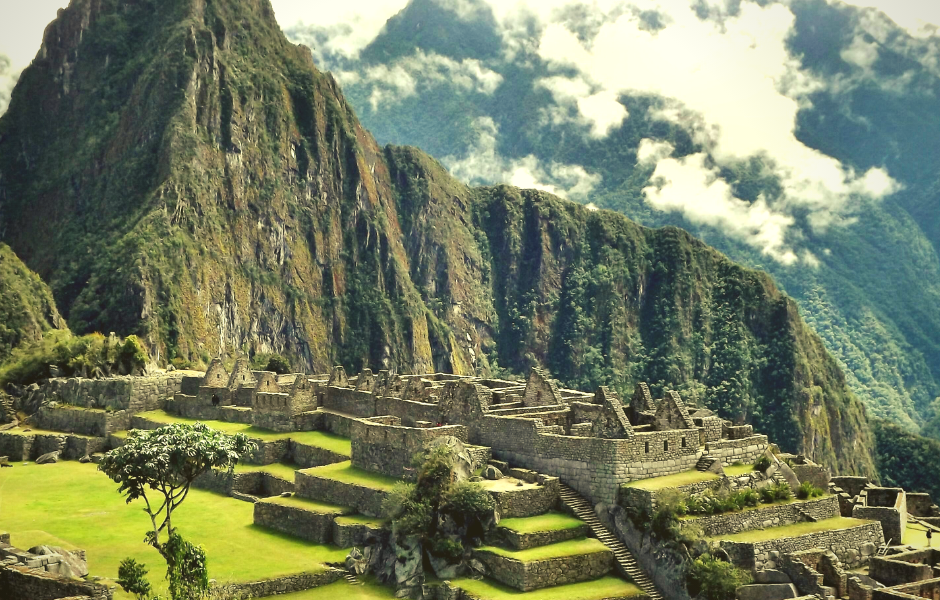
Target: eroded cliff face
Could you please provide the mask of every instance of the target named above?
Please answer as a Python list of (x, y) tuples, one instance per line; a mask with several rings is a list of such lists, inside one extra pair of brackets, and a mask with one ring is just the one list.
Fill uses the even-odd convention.
[(40, 340), (46, 332), (66, 329), (65, 321), (61, 317), (58, 312), (50, 290), (42, 280), (25, 266), (7, 245), (0, 243), (0, 363), (7, 359), (12, 351), (23, 346)]
[(5, 241), (49, 283), (73, 330), (141, 334), (156, 360), (202, 360), (245, 351), (290, 354), (296, 366), (321, 373), (337, 362), (353, 372), (362, 368), (488, 374), (498, 367), (520, 370), (545, 364), (566, 384), (587, 389), (606, 383), (625, 393), (637, 381), (649, 381), (656, 390), (672, 388), (727, 417), (755, 423), (789, 450), (801, 451), (844, 472), (873, 473), (869, 425), (834, 362), (766, 275), (743, 269), (678, 229), (648, 230), (610, 212), (592, 212), (549, 195), (506, 187), (471, 189), (454, 180), (432, 159), (412, 148), (380, 148), (359, 123), (331, 75), (318, 72), (308, 50), (285, 41), (267, 0), (75, 0), (48, 29), (39, 57), (23, 75), (0, 125), (0, 230)]

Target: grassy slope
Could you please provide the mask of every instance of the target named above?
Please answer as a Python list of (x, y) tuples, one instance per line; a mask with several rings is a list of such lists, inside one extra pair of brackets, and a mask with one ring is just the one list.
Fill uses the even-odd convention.
[(350, 461), (308, 469), (301, 472), (324, 478), (383, 491), (389, 491), (397, 484), (399, 480), (352, 466)]
[[(91, 575), (116, 578), (119, 561), (129, 556), (148, 564), (151, 570), (151, 581), (161, 590), (165, 584), (160, 570), (161, 558), (141, 541), (150, 523), (138, 504), (127, 504), (117, 492), (117, 486), (94, 466), (68, 461), (50, 465), (20, 465), (0, 471), (0, 529), (11, 532), (13, 545), (27, 548), (49, 540), (50, 536), (87, 551)], [(210, 577), (221, 581), (247, 581), (318, 569), (323, 562), (342, 562), (347, 552), (333, 547), (313, 544), (254, 526), (252, 504), (200, 490), (192, 490), (174, 522), (188, 539), (205, 547), (208, 553)], [(250, 547), (253, 559), (244, 561), (244, 553)]]
[(503, 556), (524, 562), (530, 562), (554, 558), (609, 551), (605, 545), (596, 539), (592, 538), (583, 538), (555, 543), (544, 546), (522, 550), (514, 550), (493, 546), (483, 546), (479, 550)]
[(780, 527), (776, 527), (760, 530), (755, 530), (724, 536), (719, 536), (710, 539), (741, 542), (756, 542), (782, 538), (799, 536), (818, 532), (844, 529), (864, 524), (870, 522), (857, 519), (841, 517), (836, 517), (816, 522), (806, 522)]
[(489, 580), (476, 580), (463, 579), (452, 582), (455, 586), (461, 588), (482, 600), (506, 600), (512, 598), (538, 598), (538, 600), (602, 600), (608, 598), (620, 598), (636, 596), (642, 596), (643, 592), (633, 584), (625, 582), (618, 578), (609, 576), (597, 580), (567, 585), (545, 588), (533, 592), (525, 593)]
[(504, 519), (500, 521), (499, 526), (523, 534), (528, 533), (557, 531), (577, 528), (584, 525), (583, 521), (565, 514), (552, 512), (541, 515), (525, 518), (514, 518)]

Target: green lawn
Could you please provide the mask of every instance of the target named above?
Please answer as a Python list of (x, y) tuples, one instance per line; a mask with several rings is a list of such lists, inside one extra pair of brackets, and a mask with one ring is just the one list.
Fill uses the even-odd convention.
[(595, 553), (610, 550), (598, 540), (593, 538), (581, 538), (524, 550), (511, 550), (493, 546), (483, 546), (480, 550), (503, 556), (524, 562), (529, 562), (561, 557)]
[(462, 579), (453, 581), (452, 584), (483, 600), (503, 600), (511, 598), (519, 600), (529, 599), (536, 600), (602, 600), (608, 598), (615, 598), (637, 596), (643, 595), (642, 590), (635, 585), (613, 576), (608, 576), (596, 580), (541, 589), (526, 593), (490, 580), (482, 580)]
[(752, 472), (755, 470), (753, 465), (744, 464), (742, 465), (732, 465), (724, 467), (723, 469), (726, 475), (730, 477), (736, 477), (744, 475)]
[[(162, 561), (156, 551), (141, 542), (150, 525), (140, 500), (128, 505), (117, 492), (118, 487), (92, 464), (64, 461), (50, 465), (20, 465), (0, 470), (0, 530), (10, 531), (13, 545), (24, 548), (52, 541), (86, 550), (91, 574), (113, 579), (122, 558), (131, 557), (147, 564), (151, 571), (150, 579), (159, 592), (164, 592)], [(253, 525), (253, 504), (194, 488), (175, 516), (174, 523), (189, 540), (205, 546), (208, 556), (210, 577), (220, 582), (249, 581), (321, 569), (324, 562), (342, 562), (348, 552), (330, 546), (313, 544)], [(116, 598), (128, 598), (121, 591)], [(244, 560), (247, 552), (252, 560)]]
[[(932, 538), (929, 542), (926, 537), (927, 527), (919, 523), (908, 523), (904, 533), (902, 543), (908, 545), (920, 548), (926, 548), (931, 547), (935, 548), (940, 547), (934, 540), (940, 540), (940, 533), (934, 530)], [(892, 544), (897, 544), (895, 540)]]
[(388, 586), (383, 586), (368, 578), (359, 576), (359, 581), (363, 584), (354, 586), (344, 581), (339, 581), (329, 585), (305, 591), (276, 596), (277, 600), (389, 600), (395, 598), (395, 588)]
[(788, 537), (794, 537), (818, 532), (844, 529), (865, 524), (871, 522), (852, 518), (836, 517), (813, 523), (808, 521), (786, 526), (770, 528), (762, 530), (755, 530), (724, 536), (718, 536), (709, 539), (736, 542), (759, 542)]
[(93, 436), (91, 436), (75, 433), (68, 433), (57, 431), (44, 430), (28, 426), (24, 427), (21, 426), (0, 432), (4, 434), (23, 435), (54, 435), (61, 436), (63, 435), (89, 439)]
[(350, 461), (302, 470), (303, 473), (369, 488), (384, 491), (390, 491), (394, 485), (400, 482), (400, 480), (352, 466)]
[(235, 468), (235, 472), (238, 473), (264, 472), (275, 476), (290, 482), (294, 482), (294, 473), (301, 468), (297, 465), (286, 463), (275, 463), (267, 465), (257, 465), (238, 463)]
[(161, 410), (138, 413), (138, 416), (157, 423), (173, 424), (178, 423), (191, 424), (197, 422), (201, 422), (214, 429), (228, 433), (243, 433), (254, 439), (265, 441), (275, 441), (285, 439), (291, 439), (305, 445), (318, 447), (351, 457), (351, 441), (347, 438), (326, 432), (318, 431), (296, 432), (277, 432), (260, 428), (247, 424), (210, 420), (190, 419), (177, 416)]
[(261, 502), (293, 507), (312, 512), (323, 514), (349, 514), (354, 512), (352, 508), (323, 503), (293, 495), (288, 497), (275, 497), (262, 500)]
[(719, 475), (707, 472), (701, 472), (693, 470), (671, 475), (634, 481), (624, 484), (624, 487), (631, 487), (651, 491), (657, 491), (668, 488), (673, 488), (696, 483), (720, 479)]
[(504, 519), (500, 521), (499, 526), (516, 532), (522, 534), (540, 532), (558, 531), (577, 528), (584, 525), (584, 522), (571, 516), (557, 512), (550, 512), (542, 515), (525, 518), (514, 518)]

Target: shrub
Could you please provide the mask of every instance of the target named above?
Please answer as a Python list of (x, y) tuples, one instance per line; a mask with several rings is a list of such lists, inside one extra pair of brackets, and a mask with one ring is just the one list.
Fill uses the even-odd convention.
[(768, 486), (760, 489), (760, 498), (763, 503), (772, 503), (776, 501), (775, 493), (772, 487)]
[(825, 494), (823, 490), (814, 486), (811, 482), (806, 481), (801, 483), (800, 487), (796, 490), (796, 497), (802, 500), (819, 497)]
[(265, 370), (279, 374), (289, 374), (291, 371), (291, 365), (288, 359), (280, 355), (275, 354), (271, 356), (267, 363)]
[(125, 558), (120, 564), (118, 574), (118, 578), (116, 581), (124, 591), (135, 596), (139, 600), (144, 600), (149, 598), (152, 590), (151, 585), (146, 578), (148, 571), (145, 565), (131, 558)]
[(776, 500), (790, 500), (793, 495), (789, 484), (785, 482), (781, 482), (770, 487), (773, 492), (774, 498)]
[(754, 468), (758, 471), (765, 471), (771, 466), (771, 462), (769, 457), (765, 455), (761, 455), (754, 463)]
[(709, 554), (705, 554), (693, 561), (688, 569), (686, 579), (688, 590), (692, 596), (698, 596), (707, 600), (734, 600), (736, 596), (736, 589), (741, 586), (749, 584), (752, 579), (749, 573), (738, 568), (730, 563), (718, 560)]

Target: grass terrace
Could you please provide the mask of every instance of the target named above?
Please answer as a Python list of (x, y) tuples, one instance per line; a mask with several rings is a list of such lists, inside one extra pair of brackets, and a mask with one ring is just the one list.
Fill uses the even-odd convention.
[(344, 581), (339, 581), (329, 585), (305, 591), (275, 596), (279, 600), (390, 600), (396, 598), (394, 587), (380, 585), (370, 578), (364, 577), (359, 577), (360, 585), (352, 585)]
[(302, 470), (305, 474), (382, 491), (390, 491), (400, 480), (352, 466), (351, 461), (350, 461)]
[(301, 468), (295, 464), (285, 463), (274, 463), (267, 465), (258, 465), (239, 463), (235, 466), (235, 474), (242, 473), (264, 472), (290, 482), (294, 481), (294, 473)]
[(189, 424), (200, 422), (214, 429), (232, 434), (242, 433), (251, 438), (266, 441), (274, 441), (286, 439), (290, 439), (300, 444), (322, 448), (346, 456), (351, 456), (351, 441), (347, 438), (323, 431), (285, 432), (276, 432), (246, 424), (212, 420), (189, 419), (174, 415), (161, 410), (142, 413), (135, 415), (157, 423), (170, 424), (182, 423)]
[(706, 518), (721, 515), (737, 515), (749, 512), (776, 506), (806, 503), (819, 501), (831, 495), (827, 493), (821, 496), (803, 499), (799, 499), (794, 496), (786, 500), (777, 500), (771, 503), (766, 503), (762, 502), (756, 506), (747, 506), (742, 509), (728, 512), (712, 514), (704, 514), (686, 515), (679, 518), (683, 521), (690, 521), (701, 518)]
[[(0, 530), (10, 531), (13, 545), (24, 548), (51, 543), (69, 548), (86, 549), (91, 574), (106, 578), (105, 584), (113, 584), (121, 560), (128, 556), (147, 564), (156, 593), (165, 593), (164, 562), (156, 551), (141, 541), (151, 525), (139, 502), (128, 504), (117, 491), (118, 485), (96, 470), (96, 465), (66, 461), (48, 465), (20, 465), (0, 470)], [(198, 489), (192, 489), (185, 503), (174, 516), (174, 523), (189, 540), (205, 547), (209, 558), (209, 576), (220, 583), (253, 581), (296, 573), (323, 570), (326, 562), (342, 562), (348, 552), (331, 546), (314, 544), (253, 525), (253, 504)], [(115, 599), (130, 599), (118, 588)], [(250, 552), (253, 560), (245, 560), (245, 552)]]
[(561, 542), (524, 550), (511, 550), (493, 546), (483, 546), (479, 550), (521, 561), (523, 563), (577, 555), (590, 554), (609, 550), (602, 542), (593, 538), (582, 538), (574, 540)]
[(633, 584), (612, 576), (607, 576), (596, 580), (540, 589), (526, 593), (490, 580), (483, 580), (461, 579), (453, 581), (452, 585), (460, 588), (474, 597), (483, 600), (531, 599), (536, 600), (604, 600), (610, 598), (624, 598), (644, 595), (641, 589)]
[(295, 495), (287, 497), (274, 497), (265, 499), (258, 501), (260, 502), (298, 508), (310, 512), (325, 514), (350, 514), (355, 512), (352, 508), (324, 503), (300, 497)]
[(725, 536), (717, 536), (709, 540), (716, 541), (725, 541), (751, 543), (767, 541), (787, 537), (795, 537), (825, 531), (829, 531), (852, 528), (869, 523), (871, 521), (842, 517), (836, 517), (816, 522), (803, 522), (791, 525), (770, 528), (762, 530), (753, 530)]
[(922, 524), (909, 522), (903, 535), (902, 543), (919, 548), (937, 547), (936, 539), (940, 538), (940, 533), (933, 529), (933, 539), (928, 542), (926, 534), (928, 527)]
[(364, 525), (376, 528), (381, 528), (388, 525), (388, 519), (374, 518), (358, 514), (337, 517), (333, 520), (340, 525)]
[(20, 426), (0, 432), (6, 434), (23, 435), (27, 436), (36, 435), (47, 435), (66, 436), (89, 439), (94, 438), (91, 436), (75, 433), (70, 433), (59, 431), (44, 430), (27, 426), (27, 427)]
[(755, 470), (754, 465), (744, 464), (739, 465), (731, 465), (723, 468), (725, 474), (730, 477), (737, 477), (751, 473)]
[(557, 512), (550, 512), (542, 515), (524, 518), (514, 518), (504, 519), (500, 521), (499, 526), (516, 532), (522, 534), (541, 532), (560, 531), (577, 528), (585, 525), (581, 520), (565, 514)]
[(707, 472), (701, 472), (693, 470), (671, 475), (640, 480), (629, 482), (622, 486), (627, 487), (636, 488), (648, 491), (658, 491), (669, 488), (674, 488), (697, 483), (711, 481), (720, 479), (719, 475)]

